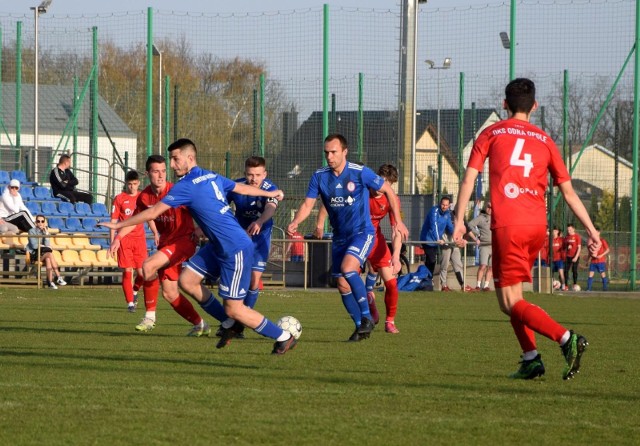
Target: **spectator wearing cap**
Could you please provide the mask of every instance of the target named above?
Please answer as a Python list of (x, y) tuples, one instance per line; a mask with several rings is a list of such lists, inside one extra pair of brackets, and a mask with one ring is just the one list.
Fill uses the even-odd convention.
[(35, 227), (34, 220), (32, 215), (25, 205), (19, 192), (20, 186), (20, 182), (16, 179), (12, 179), (7, 187), (3, 191), (0, 201), (0, 219), (6, 224), (10, 224), (9, 228), (10, 232), (18, 232), (18, 230), (26, 232)]
[(78, 180), (73, 174), (70, 168), (71, 164), (71, 159), (69, 155), (64, 154), (60, 156), (57, 166), (53, 168), (50, 174), (50, 182), (54, 197), (56, 197), (75, 204), (77, 202), (84, 202), (89, 204), (93, 204), (93, 198), (91, 194), (77, 190)]

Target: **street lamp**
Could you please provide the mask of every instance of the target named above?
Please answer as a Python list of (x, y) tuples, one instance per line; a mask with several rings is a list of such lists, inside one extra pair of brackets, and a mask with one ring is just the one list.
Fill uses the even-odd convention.
[(38, 117), (39, 101), (38, 78), (39, 57), (38, 44), (38, 23), (39, 15), (46, 13), (48, 8), (52, 2), (52, 0), (44, 0), (39, 6), (29, 8), (34, 11), (34, 30), (35, 28), (34, 37), (34, 172), (38, 173), (38, 164), (39, 128)]
[(429, 67), (429, 69), (433, 69), (437, 70), (437, 138), (436, 142), (437, 146), (437, 181), (436, 200), (439, 199), (442, 191), (442, 160), (440, 138), (440, 70), (448, 69), (451, 67), (452, 59), (448, 57), (444, 59), (442, 66), (435, 66), (435, 62), (431, 60), (425, 60)]
[(152, 50), (153, 56), (159, 56), (159, 79), (158, 112), (158, 150), (160, 155), (162, 155), (162, 67), (162, 53), (156, 45), (152, 43)]

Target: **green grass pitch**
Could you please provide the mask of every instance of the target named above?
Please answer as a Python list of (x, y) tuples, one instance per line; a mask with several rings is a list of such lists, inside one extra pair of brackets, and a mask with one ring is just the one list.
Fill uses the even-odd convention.
[(527, 295), (560, 322), (586, 336), (591, 344), (583, 357), (581, 373), (571, 382), (560, 379), (563, 362), (558, 346), (545, 338), (537, 337), (548, 374), (534, 381), (511, 381), (506, 376), (518, 367), (519, 349), (507, 318), (499, 312), (493, 293), (401, 293), (397, 322), (401, 335), (389, 335), (379, 325), (368, 341), (345, 343), (353, 328), (336, 291), (269, 290), (261, 294), (257, 308), (273, 320), (290, 313), (302, 321), (303, 333), (297, 348), (281, 357), (271, 355), (272, 341), (248, 331), (246, 340), (235, 340), (226, 349), (216, 350), (214, 338), (185, 338), (189, 326), (162, 300), (158, 306), (158, 324), (151, 334), (138, 334), (132, 329), (144, 313), (127, 314), (120, 288), (65, 288), (55, 291), (0, 288), (0, 444), (7, 445), (325, 445), (520, 444), (638, 444), (640, 440), (640, 350), (639, 346), (640, 299), (629, 294), (625, 297)]

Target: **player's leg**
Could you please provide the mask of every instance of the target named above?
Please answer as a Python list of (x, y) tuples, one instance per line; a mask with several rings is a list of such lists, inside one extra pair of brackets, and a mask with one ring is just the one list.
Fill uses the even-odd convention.
[(261, 278), (266, 268), (270, 251), (271, 232), (266, 233), (261, 233), (253, 237), (254, 249), (251, 270), (251, 280), (248, 292), (244, 302), (245, 305), (250, 308), (254, 308), (259, 296)]
[(430, 277), (427, 278), (431, 281), (433, 285), (433, 279), (437, 257), (438, 248), (437, 245), (427, 244), (422, 245), (425, 255), (425, 265), (429, 273)]
[(375, 235), (373, 246), (368, 256), (367, 264), (368, 266), (368, 272), (365, 283), (367, 294), (367, 298), (370, 311), (374, 324), (378, 324), (380, 316), (376, 304), (373, 289), (378, 276), (380, 267), (391, 265), (391, 255), (384, 236), (380, 230), (378, 230)]
[(148, 332), (154, 329), (156, 324), (156, 315), (157, 301), (160, 285), (156, 275), (155, 274), (147, 276), (145, 274), (144, 263), (148, 256), (145, 239), (138, 239), (131, 248), (132, 256), (134, 267), (142, 273), (143, 279), (142, 287), (144, 295), (145, 311), (145, 315), (139, 324), (135, 326), (136, 331), (143, 332)]
[(398, 291), (397, 280), (393, 273), (392, 267), (382, 267), (379, 271), (385, 286), (385, 306), (386, 310), (385, 327), (385, 332), (395, 334), (399, 333), (399, 331), (396, 327), (395, 322), (395, 317), (397, 312), (398, 300)]
[(360, 276), (360, 270), (363, 264), (366, 260), (374, 242), (374, 234), (360, 233), (348, 240), (346, 253), (340, 265), (340, 271), (347, 282), (360, 309), (361, 323), (358, 332), (366, 337), (372, 331), (375, 326), (370, 312), (365, 285)]
[(448, 285), (448, 278), (447, 280), (448, 272), (448, 268), (451, 257), (452, 249), (447, 246), (443, 246), (441, 252), (440, 268), (440, 272), (439, 276), (440, 280), (441, 291), (451, 291)]
[(596, 266), (592, 263), (589, 267), (589, 270), (587, 282), (587, 291), (592, 291), (592, 287), (594, 274), (596, 270)]
[(463, 267), (460, 248), (456, 247), (452, 247), (451, 252), (451, 261), (456, 278), (460, 286), (462, 291), (472, 291), (471, 287), (465, 284), (463, 274)]

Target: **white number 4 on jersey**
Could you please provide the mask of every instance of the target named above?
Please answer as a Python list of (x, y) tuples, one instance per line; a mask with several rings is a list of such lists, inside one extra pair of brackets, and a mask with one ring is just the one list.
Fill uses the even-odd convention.
[[(524, 168), (524, 177), (529, 177), (531, 169), (533, 168), (533, 164), (530, 152), (522, 154), (522, 151), (524, 146), (525, 140), (520, 138), (516, 141), (510, 160), (510, 164), (513, 166), (520, 166)], [(523, 158), (520, 157), (524, 154)]]

